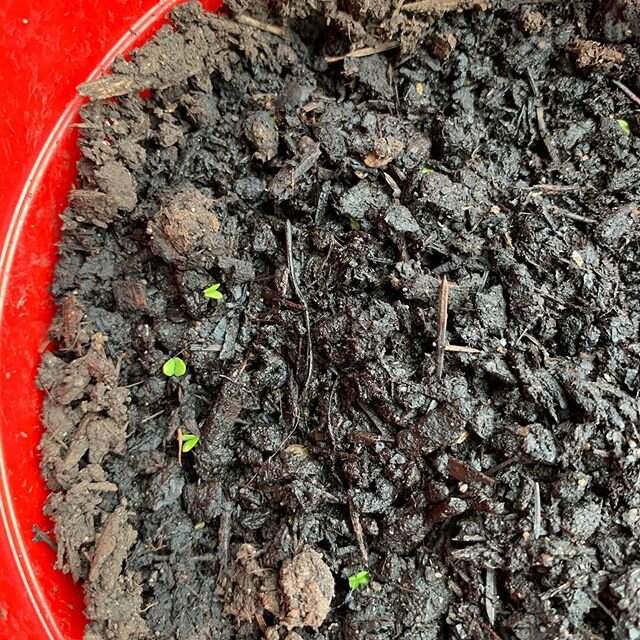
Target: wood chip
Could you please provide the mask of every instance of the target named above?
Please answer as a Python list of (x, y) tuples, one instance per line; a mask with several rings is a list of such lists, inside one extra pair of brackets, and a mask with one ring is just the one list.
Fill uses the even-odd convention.
[(367, 167), (374, 168), (380, 168), (384, 167), (390, 163), (395, 158), (391, 157), (387, 157), (381, 158), (377, 156), (375, 152), (369, 152), (365, 157), (363, 162)]
[(134, 77), (118, 74), (112, 74), (110, 75), (105, 75), (97, 79), (86, 82), (79, 85), (78, 90), (79, 94), (93, 100), (104, 99), (128, 94), (132, 91), (134, 84)]
[(329, 63), (337, 62), (349, 58), (360, 58), (369, 56), (388, 51), (396, 48), (401, 44), (397, 41), (391, 41), (372, 47), (365, 47), (351, 52), (347, 54), (336, 56), (325, 56), (325, 61)]
[(494, 484), (497, 480), (471, 467), (459, 460), (453, 458), (449, 458), (447, 464), (447, 470), (452, 477), (460, 481), (476, 483), (490, 484)]

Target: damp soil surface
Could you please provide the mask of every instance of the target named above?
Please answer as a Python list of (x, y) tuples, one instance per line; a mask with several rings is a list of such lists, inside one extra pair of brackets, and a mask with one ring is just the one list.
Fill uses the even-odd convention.
[[(85, 587), (88, 640), (141, 638), (310, 640), (640, 638), (640, 339), (639, 3), (635, 0), (548, 2), (312, 2), (292, 0), (280, 6), (233, 0), (221, 18), (191, 4), (179, 7), (152, 41), (79, 90), (91, 99), (82, 110), (77, 187), (69, 194), (53, 291), (59, 308), (38, 380), (45, 393), (42, 456), (60, 568)], [(185, 375), (166, 377), (162, 367), (173, 356), (185, 361)], [(350, 591), (348, 577), (368, 570), (369, 583)], [(192, 450), (178, 453), (186, 433), (201, 438)], [(203, 295), (215, 283), (223, 297)]]

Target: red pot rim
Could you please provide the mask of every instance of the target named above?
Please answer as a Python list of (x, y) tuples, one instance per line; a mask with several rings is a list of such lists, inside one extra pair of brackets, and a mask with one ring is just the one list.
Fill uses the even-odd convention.
[[(74, 89), (80, 82), (101, 75), (118, 54), (124, 53), (141, 44), (163, 23), (166, 12), (184, 0), (111, 0), (108, 7), (93, 0), (79, 0), (64, 7), (56, 0), (36, 0), (27, 6), (20, 0), (4, 0), (0, 12), (3, 28), (0, 38), (0, 77), (6, 78), (6, 92), (0, 104), (0, 161), (5, 175), (0, 194), (0, 363), (3, 379), (0, 388), (0, 567), (0, 637), (28, 640), (68, 640), (82, 637), (85, 621), (82, 611), (82, 591), (69, 577), (53, 569), (56, 553), (44, 544), (33, 542), (32, 525), (51, 531), (51, 522), (43, 516), (42, 509), (47, 492), (39, 470), (38, 443), (43, 429), (40, 423), (41, 397), (34, 383), (42, 351), (46, 348), (48, 327), (55, 308), (47, 291), (53, 276), (59, 219), (75, 177), (76, 131), (72, 125), (83, 102)], [(220, 0), (211, 0), (203, 4), (217, 9)]]

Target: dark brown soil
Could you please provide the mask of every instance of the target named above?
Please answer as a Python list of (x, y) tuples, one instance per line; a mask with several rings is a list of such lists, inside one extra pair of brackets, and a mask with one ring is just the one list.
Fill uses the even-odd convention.
[[(89, 640), (141, 638), (310, 640), (640, 638), (640, 273), (638, 17), (638, 1), (484, 2), (291, 1), (269, 14), (260, 3), (232, 1), (225, 18), (208, 15), (194, 3), (174, 10), (171, 25), (105, 77), (80, 87), (93, 100), (83, 109), (77, 189), (70, 194), (54, 290), (60, 311), (52, 329), (57, 349), (45, 355), (38, 383), (46, 390), (42, 469), (52, 490), (46, 509), (55, 522), (59, 566), (85, 585)], [(164, 377), (163, 363), (176, 355), (187, 362), (186, 376)], [(200, 434), (198, 446), (178, 458), (178, 433)], [(347, 577), (368, 568), (370, 584), (350, 592)], [(208, 300), (202, 291), (221, 282), (222, 300)]]

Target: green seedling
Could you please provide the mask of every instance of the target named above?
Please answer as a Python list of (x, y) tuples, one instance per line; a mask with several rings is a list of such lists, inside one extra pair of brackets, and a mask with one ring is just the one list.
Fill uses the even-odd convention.
[(425, 175), (433, 172), (435, 170), (432, 168), (427, 166), (423, 166), (421, 170), (421, 173)]
[(164, 363), (163, 368), (163, 372), (168, 378), (173, 376), (178, 377), (183, 376), (186, 372), (186, 364), (181, 358), (177, 357), (172, 357)]
[(356, 232), (361, 230), (361, 226), (359, 222), (355, 219), (354, 218), (350, 218), (349, 223), (351, 230)]
[(628, 121), (627, 121), (623, 119), (617, 119), (616, 121), (619, 126), (626, 135), (631, 135), (630, 125), (629, 125)]
[(361, 586), (365, 586), (369, 584), (369, 571), (364, 570), (348, 577), (349, 588), (353, 591), (356, 590)]
[(200, 436), (194, 434), (184, 433), (182, 435), (182, 452), (186, 453), (192, 450), (198, 443), (200, 439)]
[(223, 296), (222, 292), (218, 291), (221, 285), (220, 283), (215, 283), (207, 287), (204, 291), (204, 296), (211, 299), (218, 300), (222, 298)]

